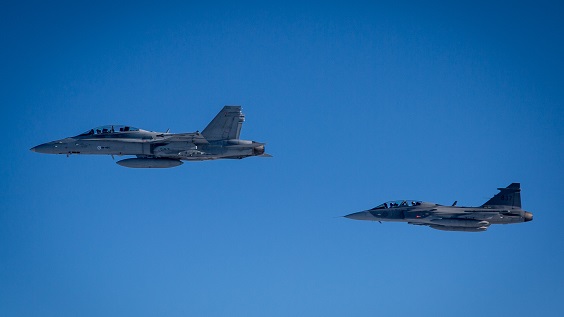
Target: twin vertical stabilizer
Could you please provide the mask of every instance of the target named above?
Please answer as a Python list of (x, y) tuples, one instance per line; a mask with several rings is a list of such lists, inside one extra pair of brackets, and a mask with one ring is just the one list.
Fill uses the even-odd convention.
[(201, 133), (208, 141), (239, 139), (241, 128), (244, 121), (244, 116), (241, 110), (241, 106), (225, 106), (215, 117)]

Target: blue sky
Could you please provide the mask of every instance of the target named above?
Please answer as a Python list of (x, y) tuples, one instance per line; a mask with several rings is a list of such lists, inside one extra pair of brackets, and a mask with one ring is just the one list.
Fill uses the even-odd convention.
[[(164, 3), (4, 3), (0, 12), (1, 40), (0, 114), (4, 136), (0, 184), (0, 315), (5, 316), (227, 316), (371, 316), (378, 314), (401, 316), (500, 316), (562, 316), (564, 292), (564, 246), (562, 200), (564, 173), (563, 6), (549, 1), (493, 3), (489, 2), (372, 4), (364, 2), (266, 4), (259, 2)], [(175, 169), (138, 170), (119, 167), (110, 157), (41, 155), (28, 151), (32, 146), (106, 124), (127, 124), (155, 131), (190, 132), (203, 129), (224, 104), (241, 104), (246, 115), (242, 138), (265, 142), (273, 158), (187, 163)], [(523, 207), (535, 214), (533, 223), (493, 227), (483, 234), (444, 232), (403, 224), (354, 221), (340, 217), (394, 199), (417, 199), (445, 204), (480, 205), (510, 182), (521, 182)]]

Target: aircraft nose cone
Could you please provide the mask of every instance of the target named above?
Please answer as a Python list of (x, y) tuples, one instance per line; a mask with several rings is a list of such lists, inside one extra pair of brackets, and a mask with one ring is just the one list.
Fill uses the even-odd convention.
[(45, 153), (47, 154), (52, 153), (56, 153), (55, 148), (56, 150), (56, 146), (53, 146), (53, 144), (47, 143), (43, 144), (41, 144), (31, 148), (30, 151), (38, 153)]
[(47, 147), (45, 144), (41, 144), (31, 148), (30, 151), (38, 153), (46, 153)]
[(529, 212), (525, 212), (524, 216), (524, 220), (525, 222), (532, 221), (533, 219), (533, 214)]
[(347, 215), (343, 216), (346, 218), (356, 220), (367, 220), (365, 212), (358, 212), (354, 213)]

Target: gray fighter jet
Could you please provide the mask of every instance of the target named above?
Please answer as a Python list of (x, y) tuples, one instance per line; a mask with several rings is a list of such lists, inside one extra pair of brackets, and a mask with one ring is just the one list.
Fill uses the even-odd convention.
[(122, 155), (135, 155), (137, 158), (130, 158), (118, 161), (118, 165), (134, 168), (166, 168), (178, 166), (183, 164), (182, 160), (195, 161), (221, 159), (240, 159), (252, 156), (270, 157), (265, 152), (265, 143), (245, 140), (240, 140), (239, 137), (244, 117), (240, 106), (225, 106), (208, 125), (202, 132), (186, 133), (153, 132), (125, 125), (109, 125), (90, 129), (79, 135), (39, 145), (30, 149), (34, 152), (52, 154), (89, 154)]
[(481, 232), (486, 230), (492, 224), (508, 224), (526, 222), (533, 220), (533, 214), (521, 209), (520, 183), (513, 183), (505, 188), (497, 188), (501, 191), (480, 207), (456, 207), (456, 201), (450, 206), (445, 206), (433, 203), (413, 200), (399, 200), (386, 202), (372, 209), (350, 214), (344, 217), (359, 220), (403, 222), (414, 225), (425, 225), (437, 230), (452, 231)]

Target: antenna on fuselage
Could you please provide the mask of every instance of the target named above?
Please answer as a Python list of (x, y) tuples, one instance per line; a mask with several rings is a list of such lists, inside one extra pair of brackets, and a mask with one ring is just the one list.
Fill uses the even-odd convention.
[(458, 201), (454, 201), (454, 203), (450, 206), (456, 206), (457, 202)]

